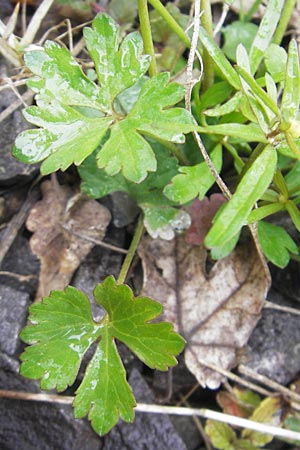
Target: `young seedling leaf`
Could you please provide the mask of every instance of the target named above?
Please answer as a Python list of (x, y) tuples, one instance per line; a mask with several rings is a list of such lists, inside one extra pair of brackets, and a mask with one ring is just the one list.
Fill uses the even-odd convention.
[(281, 109), (284, 120), (288, 121), (291, 120), (296, 119), (299, 111), (300, 95), (300, 79), (299, 58), (298, 47), (296, 42), (293, 38), (289, 44), (288, 53), (288, 57), (286, 69), (286, 73), (282, 98)]
[(65, 291), (53, 291), (49, 297), (45, 297), (42, 303), (37, 303), (31, 306), (29, 319), (32, 324), (23, 329), (20, 336), (23, 341), (30, 345), (21, 356), (22, 363), (20, 372), (23, 376), (34, 379), (41, 379), (41, 389), (56, 389), (61, 392), (74, 383), (83, 356), (92, 343), (100, 336), (101, 326), (93, 321), (90, 308), (90, 304), (86, 296), (75, 288), (68, 286)]
[[(206, 163), (202, 162), (194, 166), (183, 166), (179, 167), (179, 174), (172, 178), (171, 184), (167, 185), (164, 190), (164, 194), (171, 200), (180, 204), (185, 204), (192, 200), (198, 196), (199, 200), (202, 200), (206, 193), (211, 187), (214, 184), (215, 180)], [(217, 145), (210, 155), (212, 161), (217, 171), (220, 172), (222, 164), (222, 145)]]
[(113, 176), (108, 176), (104, 170), (97, 167), (95, 163), (95, 156), (93, 155), (86, 159), (79, 169), (80, 174), (83, 181), (81, 187), (82, 191), (94, 198), (101, 198), (109, 193), (119, 191), (126, 192), (131, 199), (134, 200), (144, 213), (144, 224), (147, 230), (152, 237), (159, 236), (164, 239), (171, 239), (174, 235), (174, 230), (181, 230), (188, 227), (190, 223), (190, 219), (188, 214), (173, 207), (178, 203), (173, 202), (166, 197), (163, 192), (164, 187), (168, 184), (173, 176), (178, 173), (178, 164), (176, 158), (171, 157), (169, 151), (162, 145), (149, 140), (157, 161), (157, 170), (154, 174), (150, 173), (146, 179), (138, 185), (127, 180), (120, 174)]
[(221, 247), (239, 232), (243, 225), (247, 224), (247, 219), (254, 205), (263, 194), (271, 182), (276, 168), (277, 158), (276, 152), (271, 145), (267, 145), (249, 168), (242, 178), (235, 192), (230, 200), (224, 207), (222, 211), (218, 216), (214, 223), (205, 240), (205, 244), (208, 248)]
[(136, 404), (132, 391), (126, 379), (126, 373), (113, 338), (108, 327), (104, 331), (99, 345), (86, 371), (84, 379), (76, 392), (76, 396), (73, 403), (74, 409), (74, 414), (76, 418), (81, 418), (87, 415), (97, 433), (104, 436), (117, 422), (120, 416), (125, 422), (133, 422), (134, 418), (134, 408)]
[[(25, 109), (24, 118), (41, 129), (25, 131), (18, 136), (13, 152), (16, 157), (27, 163), (33, 163), (45, 160), (41, 167), (42, 174), (48, 174), (59, 169), (65, 170), (73, 163), (80, 165), (100, 144), (103, 137), (111, 126), (109, 138), (100, 151), (98, 157), (98, 165), (110, 175), (114, 175), (121, 171), (126, 178), (136, 183), (145, 179), (148, 173), (156, 171), (156, 158), (144, 135), (149, 135), (161, 140), (167, 140), (178, 143), (184, 142), (186, 133), (196, 129), (196, 125), (191, 114), (183, 108), (171, 108), (184, 97), (184, 87), (176, 83), (169, 83), (169, 75), (165, 73), (147, 81), (141, 90), (142, 81), (150, 63), (150, 57), (142, 54), (143, 48), (142, 37), (136, 32), (127, 35), (119, 47), (118, 41), (119, 27), (107, 14), (100, 14), (93, 20), (93, 28), (86, 28), (84, 32), (88, 49), (95, 63), (99, 85), (90, 80), (83, 72), (68, 50), (51, 41), (47, 41), (44, 50), (35, 50), (27, 53), (25, 60), (28, 67), (35, 75), (28, 83), (36, 94), (37, 106)], [(128, 115), (128, 108), (122, 108), (123, 95), (127, 90), (127, 97), (131, 95), (128, 89), (136, 87), (134, 100)]]
[(84, 106), (105, 112), (107, 106), (103, 97), (103, 93), (98, 86), (85, 75), (75, 58), (73, 58), (69, 51), (53, 41), (47, 41), (44, 45), (44, 50), (34, 50), (26, 52), (24, 56), (25, 63), (28, 68), (35, 76), (28, 81), (29, 87), (39, 94), (35, 97), (38, 103), (51, 98), (59, 100), (62, 104), (72, 106)]
[(252, 43), (249, 55), (251, 66), (251, 73), (255, 73), (259, 65), (263, 58), (264, 54), (270, 43), (277, 26), (279, 20), (281, 16), (281, 11), (285, 0), (270, 0), (268, 4), (259, 26), (257, 33)]
[(240, 139), (244, 142), (256, 142), (267, 143), (267, 139), (265, 135), (260, 128), (256, 123), (251, 123), (247, 125), (236, 123), (222, 123), (224, 124), (205, 126), (207, 127), (198, 126), (196, 130), (202, 133), (212, 135), (220, 135), (227, 136)]
[(94, 62), (99, 82), (103, 92), (107, 95), (106, 101), (111, 104), (120, 92), (131, 86), (143, 76), (149, 67), (151, 59), (150, 55), (142, 55), (143, 49), (143, 42), (141, 36), (138, 32), (134, 32), (127, 35), (119, 47), (119, 27), (113, 19), (105, 14), (99, 14), (93, 21), (92, 28), (86, 27), (84, 33), (87, 48)]
[(65, 170), (73, 163), (80, 165), (85, 158), (91, 154), (98, 145), (109, 126), (111, 119), (107, 117), (91, 118), (80, 113), (69, 106), (65, 106), (53, 99), (45, 109), (39, 106), (34, 106), (26, 108), (24, 116), (27, 121), (43, 128), (32, 130), (27, 130), (18, 135), (16, 139), (13, 151), (13, 155), (25, 163), (34, 163), (45, 160), (41, 166), (41, 173), (45, 175), (60, 169)]
[(161, 304), (147, 297), (134, 297), (130, 288), (125, 285), (117, 285), (113, 277), (109, 276), (103, 283), (97, 285), (94, 292), (96, 302), (100, 305), (107, 311), (109, 320), (108, 327), (112, 336), (123, 342), (147, 365), (153, 369), (165, 370), (177, 364), (175, 356), (183, 350), (184, 345), (184, 341), (178, 334), (173, 331), (173, 325), (165, 322), (157, 323), (148, 323), (161, 314), (162, 310)]
[(266, 256), (272, 263), (281, 268), (286, 267), (289, 262), (290, 258), (290, 253), (297, 254), (299, 253), (298, 248), (296, 244), (287, 232), (281, 227), (261, 220), (258, 224), (258, 235), (261, 246), (263, 251)]
[(233, 61), (236, 62), (236, 48), (241, 42), (248, 52), (249, 51), (254, 38), (257, 32), (258, 26), (250, 22), (236, 21), (225, 27), (223, 31), (224, 39), (224, 44), (222, 48), (226, 56)]
[(196, 125), (189, 112), (182, 108), (169, 108), (181, 100), (184, 95), (184, 87), (176, 83), (169, 83), (169, 73), (162, 73), (146, 81), (142, 88), (138, 100), (126, 118), (112, 126), (111, 135), (98, 154), (98, 166), (105, 169), (109, 175), (114, 175), (121, 171), (128, 180), (139, 183), (145, 179), (148, 171), (156, 171), (156, 159), (151, 147), (142, 135), (183, 144), (185, 140), (184, 134), (196, 130)]
[(118, 285), (111, 275), (95, 288), (94, 295), (96, 302), (106, 310), (107, 314), (100, 323), (93, 320), (88, 299), (83, 293), (72, 287), (68, 287), (64, 292), (54, 291), (42, 303), (33, 305), (30, 309), (30, 320), (32, 324), (24, 328), (20, 337), (31, 346), (27, 348), (21, 357), (22, 361), (21, 372), (26, 377), (36, 379), (41, 378), (41, 388), (50, 389), (56, 387), (61, 391), (74, 382), (83, 356), (94, 341), (101, 339), (93, 358), (88, 367), (82, 383), (78, 389), (74, 400), (75, 416), (80, 418), (88, 413), (94, 429), (101, 435), (109, 431), (116, 423), (119, 417), (128, 422), (133, 421), (135, 401), (126, 379), (125, 372), (115, 344), (115, 338), (126, 344), (149, 367), (164, 370), (177, 364), (175, 356), (182, 351), (184, 344), (183, 338), (173, 331), (173, 325), (165, 322), (149, 323), (162, 313), (162, 307), (159, 303), (147, 297), (134, 297), (130, 288), (125, 285)]
[(238, 90), (240, 86), (238, 76), (234, 69), (222, 51), (217, 45), (212, 38), (202, 26), (200, 26), (199, 38), (202, 44), (209, 54), (221, 72), (227, 82), (236, 89)]

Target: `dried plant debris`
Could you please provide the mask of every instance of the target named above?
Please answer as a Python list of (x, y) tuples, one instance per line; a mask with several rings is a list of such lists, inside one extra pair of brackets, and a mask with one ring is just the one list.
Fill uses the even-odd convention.
[(96, 201), (83, 196), (66, 186), (61, 186), (52, 180), (44, 182), (41, 187), (42, 191), (42, 200), (36, 203), (32, 209), (26, 223), (27, 228), (34, 233), (30, 240), (30, 245), (33, 252), (41, 261), (41, 268), (39, 280), (39, 286), (36, 296), (36, 300), (48, 295), (50, 291), (56, 289), (64, 289), (71, 279), (74, 272), (92, 248), (94, 244), (80, 237), (81, 236), (102, 240), (104, 236), (106, 229), (111, 219), (110, 211)]
[(201, 362), (214, 365), (224, 370), (230, 369), (236, 365), (237, 353), (246, 343), (259, 318), (267, 290), (267, 282), (263, 266), (253, 245), (249, 243), (238, 247), (231, 255), (217, 262), (207, 275), (206, 268), (206, 251), (203, 246), (194, 246), (187, 244), (182, 236), (170, 242), (145, 237), (141, 243), (139, 253), (142, 259), (144, 274), (144, 285), (142, 294), (159, 300), (164, 299), (164, 319), (176, 324), (179, 331), (185, 338), (187, 342), (185, 354), (185, 359), (187, 366), (203, 387), (218, 388), (224, 377), (220, 374), (204, 366)]

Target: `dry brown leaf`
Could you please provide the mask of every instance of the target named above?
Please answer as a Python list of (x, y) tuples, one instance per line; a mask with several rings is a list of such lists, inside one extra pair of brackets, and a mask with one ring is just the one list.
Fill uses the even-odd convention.
[(65, 186), (61, 186), (55, 182), (45, 181), (41, 187), (43, 198), (32, 209), (26, 223), (27, 228), (34, 233), (30, 240), (30, 245), (33, 252), (41, 261), (41, 266), (38, 291), (36, 295), (36, 300), (48, 295), (50, 291), (56, 289), (64, 289), (70, 281), (73, 274), (84, 258), (95, 245), (77, 236), (80, 235), (97, 239), (102, 239), (111, 218), (110, 212), (103, 206), (94, 200), (87, 198)]
[(205, 270), (206, 264), (206, 250), (201, 246), (194, 246), (187, 244), (182, 236), (170, 242), (159, 240), (153, 240), (147, 236), (143, 240), (140, 246), (139, 253), (142, 259), (144, 274), (144, 285), (142, 293), (162, 302), (164, 309), (164, 319), (176, 324), (177, 328), (187, 341), (185, 356), (186, 365), (202, 386), (216, 389), (224, 378), (221, 374), (211, 370), (204, 366), (200, 362), (212, 364), (222, 369), (229, 370), (237, 364), (237, 353), (246, 343), (259, 318), (267, 291), (268, 283), (263, 266), (253, 245), (249, 244), (238, 247), (232, 254), (216, 263), (208, 275)]

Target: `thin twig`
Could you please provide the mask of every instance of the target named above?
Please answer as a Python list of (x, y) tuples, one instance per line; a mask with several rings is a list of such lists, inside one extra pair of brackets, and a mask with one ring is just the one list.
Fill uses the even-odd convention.
[(34, 94), (33, 95), (32, 91), (28, 90), (27, 92), (22, 95), (22, 101), (19, 99), (16, 100), (4, 110), (0, 113), (0, 123), (4, 120), (17, 109), (23, 104), (28, 102), (29, 103), (30, 103), (32, 99)]
[[(185, 97), (185, 106), (188, 111), (191, 111), (191, 95), (192, 91), (191, 86), (193, 82), (192, 80), (193, 76), (193, 66), (197, 49), (199, 29), (200, 7), (200, 0), (195, 0), (194, 26), (194, 30), (191, 43), (187, 66), (186, 96)], [(197, 132), (193, 132), (193, 135), (196, 142), (206, 163), (220, 189), (228, 200), (231, 198), (231, 193), (222, 179), (218, 173), (205, 148), (202, 141), (200, 136)]]
[(31, 20), (25, 33), (20, 42), (20, 47), (25, 47), (32, 43), (40, 27), (43, 20), (48, 12), (54, 1), (55, 0), (43, 0), (42, 2), (35, 12)]
[[(32, 187), (28, 194), (26, 199), (18, 213), (13, 217), (6, 228), (1, 240), (0, 245), (0, 267), (3, 261), (3, 260), (14, 241), (20, 229), (23, 225), (26, 219), (31, 208), (38, 198), (39, 195), (38, 190)], [(35, 187), (36, 181), (33, 184)]]
[(296, 315), (300, 315), (300, 310), (295, 308), (279, 305), (272, 302), (266, 301), (264, 303), (264, 308), (272, 309)]
[(220, 367), (210, 363), (198, 358), (198, 363), (218, 373), (219, 373), (225, 377), (230, 379), (236, 383), (245, 386), (249, 389), (259, 393), (260, 394), (264, 396), (271, 397), (275, 395), (274, 393), (263, 388), (253, 383), (248, 381), (229, 371), (221, 368)]
[[(15, 87), (22, 86), (26, 85), (28, 78), (26, 78), (21, 80), (20, 80), (12, 82), (11, 80), (11, 82)], [(12, 88), (10, 83), (5, 83), (7, 84), (1, 84), (0, 87), (0, 91), (1, 91)]]
[(6, 271), (1, 271), (0, 269), (0, 276), (6, 276), (14, 278), (21, 282), (27, 282), (33, 279), (34, 279), (38, 278), (34, 275), (23, 275), (12, 272)]
[(238, 370), (240, 373), (255, 380), (256, 381), (263, 384), (269, 388), (273, 389), (277, 392), (281, 393), (283, 396), (293, 400), (299, 403), (300, 401), (300, 395), (293, 391), (263, 375), (262, 375), (243, 365), (239, 365)]
[(117, 246), (107, 243), (102, 241), (82, 234), (70, 229), (67, 225), (63, 225), (63, 228), (71, 234), (75, 236), (88, 242), (90, 242), (94, 244), (122, 254), (127, 254), (128, 252), (127, 250)]
[(219, 33), (224, 23), (230, 8), (230, 7), (227, 3), (223, 3), (222, 12), (219, 20), (215, 27), (213, 34), (214, 37)]
[[(148, 404), (138, 403), (136, 406), (135, 411), (144, 413), (189, 416), (197, 416), (218, 421), (243, 428), (250, 429), (264, 434), (268, 434), (294, 440), (300, 440), (300, 433), (293, 431), (246, 419), (218, 412), (203, 408), (199, 409), (194, 408), (158, 405), (154, 404)], [(74, 397), (57, 395), (22, 392), (4, 390), (0, 390), (0, 397), (22, 400), (37, 401), (64, 404), (72, 404)]]

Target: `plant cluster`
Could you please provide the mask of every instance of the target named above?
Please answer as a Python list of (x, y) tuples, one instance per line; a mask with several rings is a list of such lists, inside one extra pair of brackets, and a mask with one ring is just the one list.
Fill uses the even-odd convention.
[[(197, 198), (202, 200), (216, 181), (215, 174), (221, 173), (223, 161), (230, 159), (232, 166), (224, 192), (228, 200), (217, 213), (204, 242), (215, 260), (228, 255), (235, 247), (243, 227), (256, 223), (261, 247), (267, 258), (280, 267), (285, 267), (291, 254), (298, 254), (298, 248), (285, 229), (262, 219), (284, 210), (288, 213), (296, 229), (300, 231), (300, 185), (298, 180), (300, 152), (300, 124), (299, 120), (300, 86), (299, 55), (296, 41), (291, 40), (287, 51), (278, 45), (281, 39), (277, 32), (283, 28), (282, 18), (289, 2), (270, 0), (259, 26), (248, 23), (251, 15), (225, 29), (225, 41), (223, 49), (216, 46), (208, 26), (200, 27), (198, 46), (204, 60), (204, 81), (194, 88), (191, 104), (192, 112), (184, 108), (185, 86), (170, 80), (170, 72), (157, 72), (147, 12), (144, 7), (147, 2), (138, 1), (142, 34), (133, 31), (120, 40), (119, 26), (109, 15), (99, 14), (84, 32), (87, 49), (94, 63), (94, 70), (86, 72), (68, 50), (55, 42), (47, 41), (43, 49), (27, 51), (24, 57), (26, 66), (34, 74), (27, 84), (35, 93), (36, 106), (27, 107), (23, 113), (26, 120), (37, 127), (23, 132), (16, 138), (13, 155), (25, 163), (41, 163), (41, 174), (46, 175), (76, 165), (82, 180), (81, 190), (96, 200), (114, 191), (123, 191), (138, 204), (143, 214), (143, 223), (151, 236), (172, 239), (175, 233), (189, 227), (190, 219), (184, 207)], [(54, 292), (40, 304), (31, 306), (30, 325), (23, 330), (22, 339), (31, 345), (23, 355), (22, 374), (31, 378), (42, 378), (42, 388), (63, 390), (74, 382), (82, 357), (93, 342), (101, 340), (74, 399), (75, 415), (81, 417), (88, 414), (96, 431), (103, 435), (115, 424), (120, 416), (127, 422), (133, 419), (134, 399), (125, 377), (125, 372), (114, 342), (115, 337), (125, 343), (150, 367), (165, 370), (176, 363), (175, 357), (183, 349), (183, 339), (166, 323), (154, 324), (148, 323), (160, 313), (160, 305), (149, 298), (135, 297), (124, 284), (124, 272), (116, 282), (111, 276), (95, 288), (95, 299), (107, 312), (100, 324), (93, 321), (87, 300), (83, 293), (69, 287), (63, 292)], [(172, 15), (173, 7), (166, 8), (157, 0), (151, 0), (155, 15), (166, 22), (187, 47), (191, 42), (180, 26), (187, 19), (178, 12), (177, 22)], [(189, 133), (201, 133), (207, 154), (202, 155)], [(174, 56), (169, 67), (176, 72), (181, 68)], [(238, 42), (232, 38), (242, 27), (244, 31)]]

